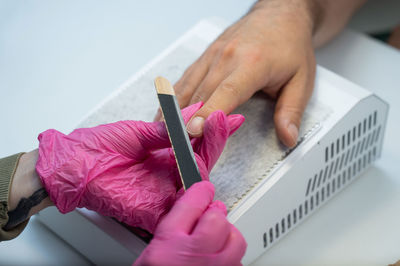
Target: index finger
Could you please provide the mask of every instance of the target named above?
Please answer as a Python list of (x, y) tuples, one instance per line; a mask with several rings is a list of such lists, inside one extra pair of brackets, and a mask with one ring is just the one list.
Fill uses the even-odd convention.
[(259, 88), (255, 87), (253, 76), (249, 71), (244, 71), (241, 69), (236, 69), (235, 71), (219, 84), (208, 100), (204, 104), (202, 108), (195, 114), (189, 122), (187, 128), (188, 133), (193, 137), (197, 137), (202, 135), (205, 120), (209, 115), (215, 111), (220, 110), (227, 114), (228, 114), (250, 98)]

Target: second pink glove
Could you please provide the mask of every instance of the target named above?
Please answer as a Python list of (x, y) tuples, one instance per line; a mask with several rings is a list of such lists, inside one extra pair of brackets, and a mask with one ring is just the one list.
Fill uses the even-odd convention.
[(163, 265), (186, 266), (218, 265), (219, 266), (227, 265), (232, 266), (241, 265), (240, 261), (245, 253), (247, 245), (243, 236), (226, 218), (226, 207), (221, 201), (213, 201), (214, 193), (214, 186), (209, 182), (203, 181), (192, 185), (175, 204), (170, 211), (161, 221), (155, 232), (152, 240), (134, 264), (134, 266), (150, 265), (155, 266)]

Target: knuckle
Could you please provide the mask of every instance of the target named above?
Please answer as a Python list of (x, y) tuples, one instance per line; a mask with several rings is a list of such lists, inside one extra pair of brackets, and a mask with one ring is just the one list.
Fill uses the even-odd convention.
[(274, 116), (274, 121), (276, 122), (284, 117), (288, 117), (289, 116), (296, 121), (301, 121), (303, 110), (300, 108), (296, 106), (284, 105), (277, 105)]
[(204, 218), (203, 216), (203, 221), (204, 225), (211, 226), (219, 230), (222, 230), (222, 228), (226, 228), (228, 225), (229, 227), (227, 219), (220, 213), (216, 211), (212, 211), (208, 213), (207, 214)]
[(207, 215), (207, 221), (211, 224), (224, 224), (226, 219), (221, 214), (214, 211)]
[(233, 40), (224, 45), (224, 46), (221, 51), (221, 57), (224, 59), (231, 58), (236, 52), (238, 48), (238, 42), (234, 40)]
[(208, 49), (207, 49), (209, 53), (214, 54), (215, 54), (219, 51), (220, 51), (223, 46), (223, 44), (224, 42), (220, 40), (216, 40), (212, 45), (210, 45)]
[(200, 93), (196, 93), (192, 96), (191, 103), (193, 103), (204, 102), (204, 98), (206, 98)]
[(201, 109), (201, 113), (207, 116), (217, 110), (221, 108), (218, 107), (218, 103), (215, 103), (214, 100), (210, 99), (209, 99)]
[(196, 83), (191, 79), (193, 78), (189, 78), (180, 83), (178, 88), (179, 90), (182, 94), (187, 93), (187, 92), (192, 90), (196, 87)]
[(235, 100), (241, 96), (241, 91), (237, 85), (231, 82), (224, 82), (220, 87), (221, 92), (227, 95), (232, 96), (233, 96)]
[(252, 50), (247, 53), (246, 56), (247, 63), (252, 65), (258, 63), (263, 60), (264, 52), (264, 50), (258, 47), (253, 47)]
[(191, 95), (192, 89), (191, 91), (188, 87), (184, 88), (182, 87), (176, 91), (176, 98), (177, 96), (178, 100), (186, 99)]

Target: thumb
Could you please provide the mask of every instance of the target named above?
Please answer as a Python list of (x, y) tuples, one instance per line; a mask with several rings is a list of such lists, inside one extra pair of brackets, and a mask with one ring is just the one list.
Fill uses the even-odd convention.
[(312, 93), (313, 83), (313, 79), (308, 75), (298, 72), (287, 84), (283, 89), (277, 101), (274, 116), (274, 121), (278, 137), (287, 147), (293, 147), (297, 144), (301, 120), (308, 101)]
[(137, 137), (142, 147), (146, 150), (151, 150), (158, 149), (167, 148), (171, 146), (168, 134), (164, 122), (149, 122), (151, 123), (140, 121), (135, 122), (135, 129)]
[(155, 235), (163, 234), (165, 232), (184, 232), (188, 234), (192, 231), (193, 226), (197, 223), (197, 221), (211, 203), (213, 199), (215, 191), (213, 184), (207, 181), (204, 181), (193, 184), (174, 204), (169, 213), (165, 216), (158, 226), (156, 230)]

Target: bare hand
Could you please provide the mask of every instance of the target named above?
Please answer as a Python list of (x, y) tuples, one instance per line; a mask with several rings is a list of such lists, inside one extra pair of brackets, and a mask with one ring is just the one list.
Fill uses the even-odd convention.
[(205, 103), (188, 124), (188, 131), (191, 136), (201, 136), (205, 118), (216, 110), (221, 110), (228, 114), (251, 97), (256, 92), (261, 90), (271, 97), (276, 100), (274, 119), (278, 136), (285, 145), (292, 147), (296, 144), (302, 115), (312, 92), (316, 66), (312, 42), (312, 23), (307, 6), (301, 1), (259, 1), (249, 13), (229, 28), (210, 45), (200, 58), (189, 67), (181, 78), (175, 85), (178, 101), (182, 108), (188, 105), (201, 101)]

